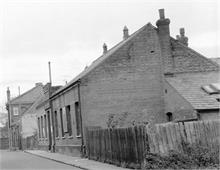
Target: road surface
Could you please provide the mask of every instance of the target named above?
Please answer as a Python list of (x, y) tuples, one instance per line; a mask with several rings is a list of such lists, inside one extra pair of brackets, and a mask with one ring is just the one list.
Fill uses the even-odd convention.
[(61, 170), (81, 170), (81, 169), (68, 165), (60, 163), (50, 160), (39, 157), (20, 151), (14, 151), (0, 150), (0, 169), (3, 170), (9, 169), (13, 170), (15, 169), (38, 170)]

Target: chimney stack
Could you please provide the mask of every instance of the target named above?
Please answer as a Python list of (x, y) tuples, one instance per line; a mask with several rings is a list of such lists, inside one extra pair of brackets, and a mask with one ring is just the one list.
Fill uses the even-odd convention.
[(180, 28), (179, 32), (180, 30), (180, 35), (178, 35), (177, 34), (176, 39), (185, 45), (188, 46), (188, 37), (185, 36), (185, 29), (184, 28)]
[(104, 42), (103, 47), (103, 54), (106, 54), (107, 52), (107, 46)]
[(129, 36), (129, 31), (127, 27), (128, 26), (124, 26), (123, 33), (123, 38), (124, 40), (128, 38)]
[(7, 100), (8, 104), (10, 100), (10, 90), (8, 86), (7, 88)]
[(160, 42), (162, 57), (163, 65), (164, 69), (164, 73), (172, 73), (173, 71), (173, 67), (172, 54), (171, 50), (170, 33), (170, 29), (169, 27), (170, 21), (167, 17), (166, 19), (165, 16), (164, 9), (159, 9), (159, 20), (157, 20), (156, 24), (158, 28), (158, 33)]

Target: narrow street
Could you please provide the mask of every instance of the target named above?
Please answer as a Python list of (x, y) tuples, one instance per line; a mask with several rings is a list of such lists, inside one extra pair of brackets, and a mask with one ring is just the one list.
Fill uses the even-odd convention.
[(0, 168), (1, 170), (12, 169), (19, 169), (38, 170), (54, 169), (61, 170), (81, 170), (81, 169), (68, 165), (57, 162), (39, 157), (20, 151), (13, 151), (13, 152), (5, 150), (0, 150)]

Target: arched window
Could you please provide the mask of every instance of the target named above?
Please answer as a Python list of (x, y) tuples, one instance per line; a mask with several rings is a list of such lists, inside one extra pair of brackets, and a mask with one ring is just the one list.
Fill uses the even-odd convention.
[(173, 114), (170, 112), (169, 112), (165, 115), (167, 115), (167, 121), (169, 121), (169, 122), (173, 120)]

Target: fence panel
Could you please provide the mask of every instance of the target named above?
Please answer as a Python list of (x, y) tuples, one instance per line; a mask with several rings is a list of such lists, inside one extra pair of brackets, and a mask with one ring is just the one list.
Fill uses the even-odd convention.
[(126, 166), (124, 165), (132, 164), (136, 167), (140, 166), (143, 161), (144, 157), (144, 153), (147, 147), (149, 151), (148, 140), (148, 138), (146, 130), (146, 128), (142, 126), (137, 126), (139, 127), (133, 127), (114, 129), (90, 129), (92, 130), (87, 129), (86, 132), (87, 150), (87, 154), (90, 160), (91, 159), (96, 160), (104, 162), (112, 163), (120, 166), (121, 165)]
[(170, 150), (183, 151), (185, 148), (185, 144), (197, 144), (210, 147), (212, 150), (219, 144), (220, 140), (220, 135), (219, 131), (220, 125), (220, 120), (213, 120), (211, 121), (182, 122), (177, 123), (173, 123), (157, 124), (152, 127), (137, 126), (133, 127), (112, 129), (87, 129), (86, 134), (86, 142), (87, 154), (90, 160), (91, 159), (123, 166), (128, 166), (132, 164), (134, 168), (140, 167), (143, 162), (144, 158), (144, 153), (147, 151), (155, 153), (167, 154)]
[[(218, 120), (211, 120), (207, 121), (202, 121), (173, 123), (159, 124), (155, 125), (155, 127), (154, 132), (147, 135), (150, 137), (149, 142), (150, 152), (155, 153), (159, 153), (166, 154), (170, 150), (183, 151), (185, 144), (197, 144), (203, 146), (209, 147), (211, 149), (215, 149), (215, 147), (219, 144), (220, 140), (220, 135), (219, 131), (220, 121)], [(147, 130), (148, 132), (149, 133), (149, 130)]]

